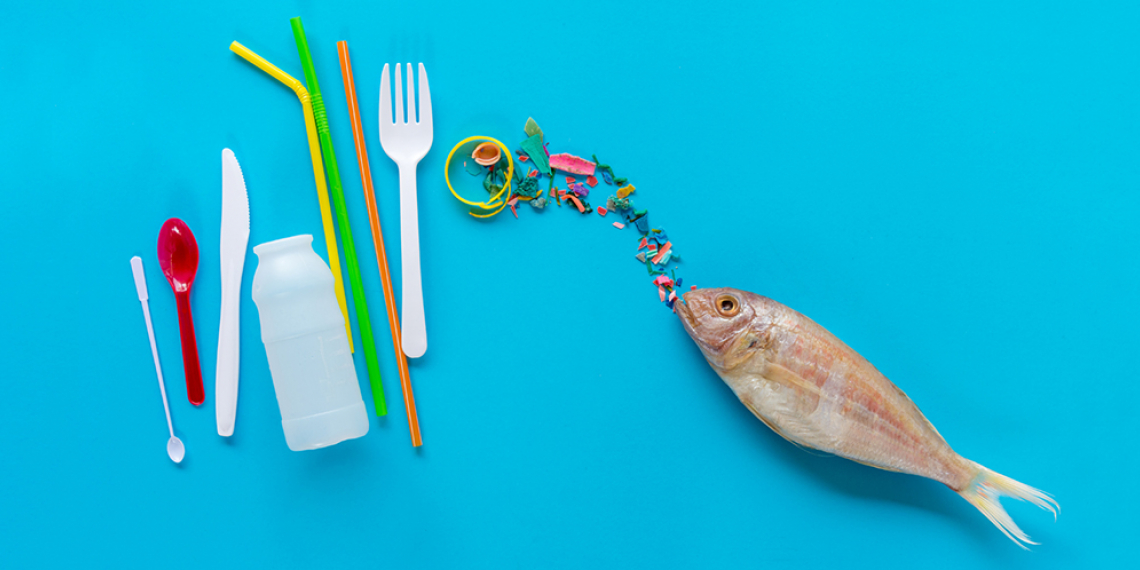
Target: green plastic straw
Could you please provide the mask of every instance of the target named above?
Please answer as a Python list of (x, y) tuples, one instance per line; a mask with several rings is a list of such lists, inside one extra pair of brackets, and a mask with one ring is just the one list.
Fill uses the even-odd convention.
[(296, 16), (290, 20), (309, 92), (329, 184), (345, 254), (354, 304), (362, 341), (377, 416), (384, 416), (387, 412), (381, 378), (359, 266), (352, 237), (343, 190), (324, 106), (310, 52), (300, 18)]

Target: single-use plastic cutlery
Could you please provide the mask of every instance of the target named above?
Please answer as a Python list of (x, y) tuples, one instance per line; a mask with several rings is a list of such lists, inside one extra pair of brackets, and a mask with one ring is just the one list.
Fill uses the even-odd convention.
[(433, 139), (433, 129), (431, 103), (427, 73), (423, 64), (419, 63), (419, 121), (416, 120), (415, 89), (412, 73), (412, 65), (408, 62), (407, 113), (406, 119), (401, 69), (399, 63), (395, 67), (395, 119), (391, 120), (393, 107), (388, 64), (383, 67), (380, 89), (380, 137), (382, 148), (399, 168), (400, 190), (402, 309), (401, 322), (403, 351), (409, 358), (418, 358), (426, 352), (427, 343), (420, 264), (416, 175), (417, 165), (430, 149)]
[(346, 41), (340, 41), (337, 45), (349, 114), (367, 209), (376, 253), (380, 278), (388, 315), (397, 365), (413, 447), (422, 446), (422, 440), (406, 356), (401, 347), (401, 337), (397, 311), (383, 239), (367, 153), (361, 118), (347, 45)]
[(171, 218), (165, 222), (160, 231), (157, 250), (159, 263), (174, 292), (177, 302), (183, 359), (187, 388), (188, 400), (195, 405), (203, 404), (205, 397), (190, 306), (190, 290), (197, 270), (199, 253), (195, 238), (186, 224), (181, 219)]
[(151, 319), (148, 302), (148, 295), (141, 257), (136, 256), (131, 258), (131, 265), (137, 292), (142, 307), (157, 375), (170, 435), (167, 446), (167, 451), (170, 459), (176, 463), (180, 463), (185, 454), (185, 448), (181, 440), (175, 436), (165, 389), (164, 382)]
[(228, 148), (222, 150), (222, 210), (220, 248), (221, 274), (221, 310), (218, 346), (215, 402), (218, 435), (231, 436), (234, 431), (239, 380), (240, 346), (240, 302), (242, 277), (250, 230), (250, 218), (248, 197), (241, 168), (233, 152)]

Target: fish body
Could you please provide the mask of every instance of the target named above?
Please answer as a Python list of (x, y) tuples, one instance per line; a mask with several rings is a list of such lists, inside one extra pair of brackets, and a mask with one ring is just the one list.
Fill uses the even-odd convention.
[(1055, 513), (1056, 503), (1047, 494), (996, 473), (955, 453), (912, 401), (866, 359), (811, 319), (771, 299), (739, 290), (723, 288), (689, 291), (676, 309), (684, 327), (698, 345), (709, 363), (749, 410), (779, 435), (801, 446), (821, 450), (877, 468), (923, 476), (943, 483), (972, 503), (1018, 545), (1033, 544), (1003, 510), (997, 497), (1005, 495), (1028, 501)]

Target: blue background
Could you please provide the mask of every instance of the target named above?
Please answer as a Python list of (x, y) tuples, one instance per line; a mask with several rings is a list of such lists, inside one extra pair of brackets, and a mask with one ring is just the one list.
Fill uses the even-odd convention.
[[(125, 3), (115, 9), (8, 2), (0, 9), (1, 170), (4, 174), (2, 343), (5, 410), (0, 416), (0, 562), (2, 566), (512, 568), (874, 567), (1061, 568), (1122, 566), (1137, 530), (1136, 376), (1140, 160), (1138, 10), (1133, 2), (970, 2), (919, 8), (910, 2), (688, 3), (282, 2), (276, 7), (230, 2)], [(674, 238), (686, 284), (737, 287), (768, 295), (810, 316), (865, 355), (913, 398), (958, 452), (1056, 496), (1064, 509), (1058, 522), (1030, 505), (1006, 501), (1013, 516), (1041, 546), (1021, 552), (970, 506), (940, 484), (797, 450), (756, 421), (711, 371), (634, 261), (634, 234), (564, 209), (477, 222), (446, 192), (441, 175), (447, 150), (462, 137), (483, 133), (517, 145), (527, 116), (537, 118), (554, 150), (597, 155), (638, 186), (635, 202)], [(329, 110), (391, 411), (364, 438), (316, 452), (287, 450), (249, 288), (257, 258), (249, 252), (245, 273), (239, 413), (233, 439), (216, 436), (213, 402), (219, 303), (220, 150), (232, 147), (244, 168), (252, 210), (251, 245), (321, 229), (300, 108), (293, 93), (226, 49), (238, 40), (298, 78), (302, 76), (287, 18), (302, 15)], [(419, 168), (423, 265), (430, 349), (412, 368), (425, 446), (410, 448), (334, 45), (349, 40), (391, 263), (399, 268), (397, 173), (377, 142), (377, 87), (383, 62), (423, 61), (430, 72), (436, 144)], [(186, 402), (174, 301), (154, 257), (158, 229), (172, 215), (186, 220), (203, 251), (193, 301), (208, 402), (198, 409)], [(128, 259), (143, 256), (176, 431), (187, 444), (187, 460), (176, 467), (165, 456), (166, 429)]]

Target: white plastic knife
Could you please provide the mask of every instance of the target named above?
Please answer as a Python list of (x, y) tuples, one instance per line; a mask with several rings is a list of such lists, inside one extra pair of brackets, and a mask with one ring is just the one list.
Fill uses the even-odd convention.
[(218, 434), (222, 436), (231, 436), (234, 430), (238, 389), (240, 353), (240, 307), (242, 275), (250, 231), (250, 220), (248, 196), (241, 169), (233, 152), (228, 148), (222, 150), (222, 213), (220, 247), (221, 273), (221, 311), (218, 347), (215, 402)]

